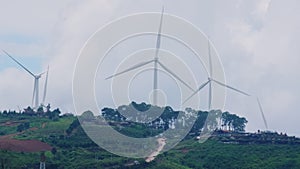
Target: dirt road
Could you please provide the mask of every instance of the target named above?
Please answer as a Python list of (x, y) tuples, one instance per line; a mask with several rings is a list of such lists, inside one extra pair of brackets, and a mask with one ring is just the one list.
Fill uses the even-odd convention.
[(156, 157), (163, 149), (166, 143), (166, 139), (164, 138), (158, 138), (157, 140), (158, 144), (158, 148), (147, 157), (145, 161), (148, 162), (149, 162), (153, 161)]

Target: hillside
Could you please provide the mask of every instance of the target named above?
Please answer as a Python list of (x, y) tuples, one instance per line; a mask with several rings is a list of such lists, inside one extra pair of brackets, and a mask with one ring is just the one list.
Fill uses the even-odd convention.
[[(148, 168), (200, 168), (212, 169), (216, 168), (233, 169), (237, 168), (241, 169), (260, 168), (265, 169), (280, 168), (285, 169), (300, 168), (300, 142), (298, 138), (294, 137), (290, 137), (284, 134), (267, 132), (249, 133), (225, 130), (219, 130), (215, 132), (209, 140), (201, 144), (197, 141), (195, 132), (191, 132), (187, 137), (174, 148), (169, 151), (159, 155), (155, 160), (149, 163), (145, 162), (145, 159), (134, 159), (116, 156), (100, 148), (88, 138), (79, 124), (77, 118), (71, 115), (67, 115), (59, 116), (59, 113), (50, 115), (33, 115), (14, 113), (0, 113), (0, 160), (1, 168), (38, 168), (40, 159), (40, 155), (44, 152), (46, 159), (46, 164), (47, 168)], [(154, 133), (147, 130), (154, 130), (143, 128), (135, 123), (122, 123), (123, 133), (140, 137), (162, 132), (162, 129), (156, 129)], [(120, 127), (116, 119), (111, 121), (111, 125), (115, 127)], [(34, 142), (34, 148), (30, 148), (25, 142)], [(7, 142), (10, 146), (3, 146), (2, 142)], [(18, 144), (14, 144), (17, 140)]]

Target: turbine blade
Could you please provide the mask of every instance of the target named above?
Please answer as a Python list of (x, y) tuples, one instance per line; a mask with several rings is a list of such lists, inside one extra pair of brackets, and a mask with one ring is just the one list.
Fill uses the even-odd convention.
[(154, 74), (153, 78), (154, 76), (153, 85), (153, 93), (154, 91), (153, 96), (153, 104), (156, 105), (157, 103), (157, 93), (156, 89), (158, 88), (158, 84), (157, 73), (157, 60), (155, 60), (154, 63)]
[(262, 106), (258, 97), (257, 100), (261, 114), (264, 122), (264, 124), (266, 128), (267, 130), (268, 128), (267, 122), (263, 111), (263, 110)]
[(220, 85), (235, 91), (244, 95), (249, 96), (251, 95), (247, 93), (233, 87), (227, 85), (216, 80), (212, 79), (210, 79)]
[(151, 60), (149, 61), (140, 63), (132, 67), (120, 72), (110, 76), (104, 79), (108, 80), (106, 79), (111, 79), (112, 78), (120, 75), (130, 71), (146, 65), (154, 61), (155, 60)]
[(159, 51), (161, 42), (161, 37), (162, 25), (163, 21), (164, 7), (162, 9), (160, 23), (158, 32), (157, 37), (156, 47), (156, 51), (155, 58), (158, 58)]
[(212, 75), (213, 73), (212, 61), (210, 47), (210, 43), (208, 39), (208, 50), (209, 64), (210, 68), (209, 66), (209, 76), (212, 77), (214, 76)]
[(191, 90), (193, 91), (195, 90), (191, 87), (184, 81), (169, 69), (165, 66), (159, 61), (157, 61), (160, 66), (166, 71), (172, 75), (178, 80)]
[(9, 54), (9, 53), (4, 50), (1, 50), (14, 61), (25, 70), (30, 74), (35, 77), (36, 76), (23, 65)]
[(158, 77), (157, 70), (157, 62), (160, 48), (161, 40), (161, 35), (163, 19), (164, 8), (163, 6), (162, 10), (160, 22), (159, 28), (157, 36), (156, 49), (154, 63), (154, 74), (153, 78), (154, 76), (153, 85), (153, 104), (156, 105), (157, 103), (157, 95), (156, 90), (158, 87), (158, 80), (157, 75)]
[(49, 67), (48, 65), (46, 76), (44, 88), (43, 100), (42, 104), (44, 105), (46, 97), (47, 90), (48, 76), (49, 71)]
[(183, 104), (187, 102), (189, 100), (203, 88), (209, 83), (211, 82), (209, 79), (208, 81), (202, 84), (193, 94), (186, 99), (185, 100), (183, 103)]
[(212, 96), (212, 83), (209, 83), (209, 97), (208, 110), (211, 110)]

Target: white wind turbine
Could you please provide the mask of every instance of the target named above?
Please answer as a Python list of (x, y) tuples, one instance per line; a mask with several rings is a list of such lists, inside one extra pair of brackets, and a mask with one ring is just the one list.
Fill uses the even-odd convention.
[[(213, 72), (212, 61), (210, 47), (210, 43), (208, 39), (208, 49), (209, 65), (209, 69), (208, 80), (204, 83), (190, 96), (182, 103), (186, 103), (189, 100), (201, 90), (207, 85), (209, 85), (209, 87), (208, 110), (211, 110), (212, 96), (212, 82), (213, 82), (219, 85), (237, 92), (246, 96), (251, 96), (251, 95), (245, 92), (230, 86), (223, 83), (214, 79), (213, 78)], [(262, 106), (258, 98), (256, 99), (259, 106), (259, 109), (261, 113), (266, 129), (268, 129), (267, 121), (266, 121), (262, 107)]]
[(46, 97), (46, 93), (48, 77), (49, 65), (47, 71), (39, 74), (34, 74), (28, 69), (13, 57), (7, 52), (5, 50), (1, 50), (15, 62), (20, 66), (32, 76), (34, 77), (34, 87), (32, 101), (32, 105), (34, 109), (36, 109), (40, 106), (39, 99), (39, 80), (45, 72), (46, 74), (46, 76), (44, 89), (43, 102), (42, 101), (41, 105), (44, 106), (44, 102)]
[(159, 60), (159, 53), (161, 41), (161, 35), (163, 19), (164, 9), (163, 7), (162, 10), (159, 28), (157, 36), (156, 49), (155, 56), (153, 60), (151, 60), (137, 64), (125, 70), (110, 76), (105, 79), (109, 79), (120, 75), (125, 73), (136, 69), (142, 67), (151, 63), (154, 63), (154, 67), (153, 84), (153, 104), (156, 105), (157, 105), (157, 98), (158, 80), (158, 65), (160, 65), (165, 71), (169, 73), (175, 78), (178, 80), (188, 88), (193, 91), (195, 90), (191, 87), (183, 80), (174, 73), (169, 69), (161, 62)]

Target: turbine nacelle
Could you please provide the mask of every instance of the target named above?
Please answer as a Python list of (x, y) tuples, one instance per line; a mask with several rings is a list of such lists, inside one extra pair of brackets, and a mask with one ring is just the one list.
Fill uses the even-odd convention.
[(47, 71), (41, 73), (37, 75), (35, 75), (33, 76), (37, 79), (40, 79), (41, 78), (43, 74), (48, 73), (49, 67), (49, 65)]

